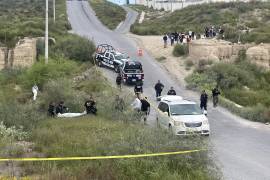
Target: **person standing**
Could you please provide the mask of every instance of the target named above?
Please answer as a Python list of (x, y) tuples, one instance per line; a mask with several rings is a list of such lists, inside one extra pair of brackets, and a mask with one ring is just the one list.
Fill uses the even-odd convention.
[(208, 96), (205, 91), (206, 90), (203, 90), (200, 97), (200, 108), (203, 110), (207, 111), (207, 106)]
[(143, 87), (141, 82), (137, 82), (135, 86), (134, 87), (134, 93), (137, 95), (141, 93), (143, 93)]
[(48, 115), (51, 117), (55, 117), (56, 113), (55, 103), (54, 102), (50, 102), (48, 110)]
[(134, 100), (131, 105), (133, 109), (139, 112), (141, 111), (141, 107), (142, 105), (141, 101), (139, 97), (139, 95), (136, 95)]
[(174, 44), (174, 34), (172, 32), (170, 35), (171, 46), (175, 45)]
[(173, 87), (171, 87), (167, 94), (168, 95), (176, 95), (176, 92)]
[(166, 33), (163, 37), (164, 44), (164, 48), (168, 47), (167, 46), (168, 35), (167, 37)]
[(218, 97), (220, 94), (220, 92), (217, 85), (212, 91), (213, 102), (213, 106), (216, 107), (217, 107), (218, 101)]
[(121, 92), (122, 86), (122, 78), (120, 74), (121, 73), (119, 73), (116, 78), (116, 83), (120, 90)]
[(37, 85), (35, 84), (32, 88), (33, 97), (33, 101), (36, 101), (37, 96), (38, 92), (39, 89)]
[(150, 112), (150, 104), (147, 100), (147, 97), (143, 98), (141, 100), (141, 110), (143, 115), (144, 123), (146, 121), (148, 116), (149, 116)]
[(96, 101), (94, 100), (92, 96), (90, 96), (89, 100), (86, 101), (84, 105), (86, 110), (87, 115), (88, 114), (92, 114), (97, 115)]
[(160, 95), (161, 97), (161, 93), (164, 87), (164, 86), (160, 81), (159, 79), (155, 86), (154, 88), (155, 88), (156, 93), (156, 97), (157, 99)]

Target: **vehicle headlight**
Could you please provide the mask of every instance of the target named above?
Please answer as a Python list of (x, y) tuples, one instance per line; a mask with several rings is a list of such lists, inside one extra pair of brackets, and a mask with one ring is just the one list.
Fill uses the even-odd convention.
[(174, 125), (177, 126), (184, 126), (184, 123), (180, 121), (174, 121)]

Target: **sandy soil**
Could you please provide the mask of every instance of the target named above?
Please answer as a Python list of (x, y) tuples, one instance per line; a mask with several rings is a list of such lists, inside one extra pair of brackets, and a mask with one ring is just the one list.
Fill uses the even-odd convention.
[[(168, 73), (174, 78), (181, 83), (181, 84), (186, 85), (184, 78), (191, 73), (192, 73), (192, 70), (186, 70), (184, 62), (185, 62), (186, 58), (180, 57), (174, 57), (172, 53), (173, 49), (173, 46), (168, 45), (167, 49), (163, 47), (163, 43), (162, 36), (140, 36), (132, 34), (127, 35), (132, 38), (135, 39), (139, 46), (140, 46), (144, 49), (161, 64)], [(166, 57), (166, 59), (164, 60), (157, 60), (161, 57)]]

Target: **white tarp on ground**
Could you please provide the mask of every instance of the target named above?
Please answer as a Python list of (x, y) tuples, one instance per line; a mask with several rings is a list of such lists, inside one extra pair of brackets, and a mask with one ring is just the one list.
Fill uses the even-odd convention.
[(83, 113), (67, 113), (59, 114), (61, 113), (57, 114), (58, 119), (59, 118), (68, 118), (79, 117), (87, 114), (85, 110)]

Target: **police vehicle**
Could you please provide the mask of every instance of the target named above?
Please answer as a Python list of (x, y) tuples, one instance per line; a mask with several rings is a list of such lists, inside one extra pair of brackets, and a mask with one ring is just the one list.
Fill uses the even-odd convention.
[(106, 44), (101, 44), (100, 46), (99, 44), (96, 50), (95, 59), (96, 64), (101, 67), (103, 66), (108, 67), (114, 69), (115, 72), (119, 72), (119, 68), (123, 63), (129, 59), (129, 58), (126, 54), (118, 52), (110, 45)]
[(135, 84), (139, 82), (142, 84), (143, 84), (144, 78), (144, 74), (143, 70), (142, 65), (139, 61), (131, 60), (126, 60), (128, 61), (124, 61), (124, 62), (120, 67), (120, 73), (123, 83), (128, 84)]

